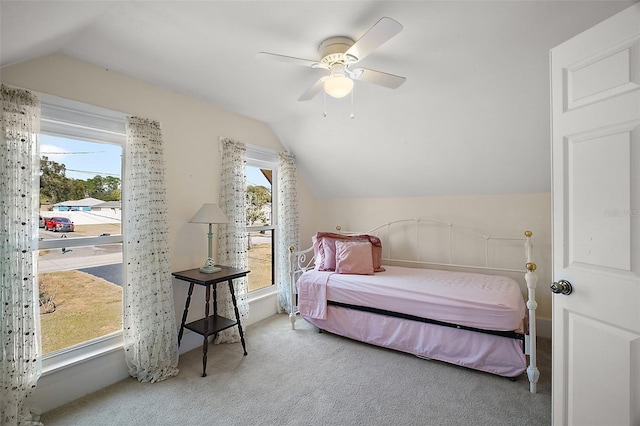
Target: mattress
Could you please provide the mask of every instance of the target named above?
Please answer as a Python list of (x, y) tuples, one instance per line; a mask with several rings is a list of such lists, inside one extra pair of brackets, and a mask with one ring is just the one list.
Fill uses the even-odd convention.
[(525, 313), (525, 305), (518, 283), (510, 277), (474, 273), (412, 268), (385, 265), (386, 271), (368, 275), (337, 274), (327, 271), (310, 270), (303, 273), (297, 281), (300, 314), (304, 317), (321, 320), (326, 319), (328, 301), (379, 309), (470, 327), (488, 330), (510, 331), (520, 329)]

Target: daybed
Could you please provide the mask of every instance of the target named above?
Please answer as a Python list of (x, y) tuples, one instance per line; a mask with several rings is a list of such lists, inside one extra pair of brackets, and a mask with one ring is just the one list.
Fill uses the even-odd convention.
[[(530, 392), (535, 393), (539, 372), (536, 365), (535, 310), (536, 265), (532, 261), (531, 231), (526, 231), (524, 238), (509, 238), (482, 236), (456, 227), (450, 223), (425, 219), (408, 219), (388, 223), (362, 234), (344, 233), (337, 227), (338, 233), (317, 233), (313, 239), (313, 246), (303, 250), (290, 249), (290, 316), (293, 329), (297, 315), (322, 330), (360, 341), (515, 379), (526, 370), (530, 385)], [(489, 259), (499, 263), (513, 261), (513, 243), (524, 243), (524, 259), (525, 270), (496, 266)], [(463, 265), (457, 258), (469, 262), (477, 256), (471, 253), (478, 248), (478, 241), (483, 252), (483, 264)], [(528, 296), (526, 306), (519, 283), (513, 278), (514, 274), (524, 275)], [(437, 260), (429, 262), (422, 260), (425, 255)]]

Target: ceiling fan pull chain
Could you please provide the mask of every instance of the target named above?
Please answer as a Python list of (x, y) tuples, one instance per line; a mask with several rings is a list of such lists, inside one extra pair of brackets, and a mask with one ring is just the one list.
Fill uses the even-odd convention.
[(326, 92), (323, 91), (323, 117), (327, 117), (326, 106)]
[(350, 117), (351, 119), (355, 118), (354, 109), (354, 91), (356, 90), (352, 90), (351, 93), (351, 112)]

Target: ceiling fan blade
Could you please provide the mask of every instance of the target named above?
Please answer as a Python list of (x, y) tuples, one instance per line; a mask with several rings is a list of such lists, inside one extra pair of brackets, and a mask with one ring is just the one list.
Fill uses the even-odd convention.
[(256, 56), (257, 58), (287, 63), (291, 63), (295, 64), (309, 67), (314, 68), (326, 68), (325, 64), (322, 64), (317, 61), (305, 59), (276, 54), (264, 52), (259, 52)]
[(345, 55), (355, 58), (355, 62), (360, 61), (374, 50), (398, 34), (404, 28), (401, 24), (391, 18), (383, 17), (373, 26), (357, 41), (345, 52)]
[(405, 82), (407, 78), (399, 76), (378, 71), (362, 68), (358, 68), (353, 70), (352, 71), (352, 75), (355, 80), (363, 81), (386, 87), (393, 89), (397, 88)]
[(307, 101), (313, 99), (318, 93), (322, 91), (324, 83), (328, 76), (324, 76), (315, 81), (298, 99), (298, 101)]

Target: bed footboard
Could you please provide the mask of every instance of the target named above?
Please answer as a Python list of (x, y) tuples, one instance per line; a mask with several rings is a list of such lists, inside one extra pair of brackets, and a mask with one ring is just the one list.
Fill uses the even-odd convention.
[(527, 374), (530, 384), (530, 393), (537, 393), (537, 384), (540, 374), (537, 365), (537, 343), (536, 314), (537, 305), (535, 292), (538, 278), (536, 272), (537, 266), (532, 261), (532, 243), (531, 241), (532, 231), (525, 231), (525, 250), (527, 262), (526, 267), (525, 279), (528, 291), (528, 298), (526, 305), (529, 314), (528, 333), (528, 338), (525, 342), (525, 351), (529, 356), (529, 365), (527, 369)]

